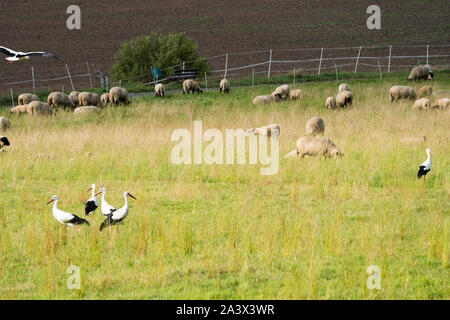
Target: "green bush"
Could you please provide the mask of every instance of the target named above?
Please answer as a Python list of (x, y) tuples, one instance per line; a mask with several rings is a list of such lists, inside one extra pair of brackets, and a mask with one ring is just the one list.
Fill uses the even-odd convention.
[[(208, 67), (206, 60), (194, 61), (199, 59), (198, 51), (198, 45), (184, 33), (172, 33), (165, 36), (158, 32), (152, 32), (152, 35), (144, 35), (123, 43), (116, 57), (116, 61), (111, 70), (111, 76), (114, 81), (122, 80), (123, 81), (133, 81), (148, 82), (152, 81), (151, 67), (164, 69), (179, 64), (186, 60), (186, 68), (200, 68), (201, 73), (207, 71)], [(180, 67), (172, 68), (163, 71), (163, 77), (171, 75), (176, 68), (182, 68)]]

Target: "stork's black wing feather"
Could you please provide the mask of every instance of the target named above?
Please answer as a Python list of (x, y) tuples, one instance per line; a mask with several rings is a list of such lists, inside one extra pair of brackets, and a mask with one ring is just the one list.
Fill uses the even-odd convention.
[(0, 47), (0, 52), (1, 52), (9, 56), (13, 56), (16, 54), (13, 51), (5, 47), (1, 46)]
[(69, 223), (77, 225), (85, 224), (90, 225), (88, 221), (79, 217), (75, 215), (73, 215), (74, 217), (69, 221), (66, 222)]
[(9, 146), (10, 144), (9, 139), (8, 141), (7, 137), (4, 137), (4, 136), (0, 138), (0, 140), (5, 146)]
[(112, 219), (112, 216), (108, 216), (106, 220), (101, 224), (100, 229), (101, 232), (104, 228), (114, 225), (115, 225), (121, 222), (122, 222), (123, 219), (118, 219), (116, 220)]
[(421, 177), (426, 175), (430, 170), (425, 170), (425, 166), (421, 166), (420, 165), (419, 170), (417, 174), (417, 178), (420, 179)]
[(38, 55), (43, 57), (44, 58), (49, 58), (56, 59), (57, 57), (57, 56), (51, 53), (47, 52), (28, 52), (21, 55), (17, 55), (20, 57), (25, 56), (29, 56)]
[(85, 210), (85, 214), (88, 215), (96, 210), (98, 207), (95, 203), (95, 201), (87, 201), (86, 203)]

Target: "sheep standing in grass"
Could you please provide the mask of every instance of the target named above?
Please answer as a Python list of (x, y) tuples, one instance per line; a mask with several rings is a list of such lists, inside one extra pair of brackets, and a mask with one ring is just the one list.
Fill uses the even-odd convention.
[(316, 156), (321, 155), (325, 157), (338, 157), (343, 155), (339, 147), (336, 146), (330, 139), (321, 137), (302, 137), (297, 140), (296, 145), (296, 149), (287, 154), (285, 158), (297, 155), (303, 158), (305, 155), (312, 156)]
[(432, 80), (433, 76), (433, 74), (432, 69), (430, 65), (426, 65), (422, 66), (418, 66), (412, 69), (412, 70), (408, 78), (408, 81), (419, 80)]
[(278, 94), (280, 95), (282, 99), (287, 99), (285, 98), (289, 97), (290, 89), (289, 85), (285, 84), (280, 86), (275, 89), (274, 94)]
[(340, 85), (338, 89), (339, 93), (341, 91), (350, 91), (351, 93), (351, 88), (348, 84), (344, 83)]
[(431, 108), (436, 109), (441, 109), (446, 110), (450, 109), (450, 99), (448, 98), (443, 98), (434, 102)]
[(391, 87), (389, 92), (390, 94), (390, 100), (391, 102), (396, 101), (400, 99), (406, 99), (415, 100), (416, 98), (416, 93), (414, 89), (410, 87), (406, 86), (397, 86), (399, 85)]
[(70, 100), (71, 99), (74, 106), (74, 107), (78, 106), (79, 100), (78, 102), (78, 97), (80, 93), (81, 92), (76, 91), (72, 91), (69, 95)]
[(129, 103), (128, 92), (126, 89), (119, 87), (114, 87), (110, 89), (109, 94), (109, 102), (116, 105), (122, 104), (126, 105)]
[(423, 98), (415, 101), (412, 107), (413, 110), (426, 110), (430, 108), (430, 102), (428, 98)]
[(98, 113), (100, 112), (100, 109), (98, 107), (94, 106), (80, 106), (82, 107), (78, 107), (74, 110), (74, 114), (77, 115), (82, 115)]
[(20, 95), (19, 94), (18, 101), (18, 105), (25, 105), (33, 101), (39, 101), (39, 99), (37, 95), (28, 93), (24, 93)]
[(192, 92), (194, 94), (195, 92), (200, 93), (202, 93), (203, 92), (198, 83), (198, 82), (192, 79), (188, 79), (183, 82), (183, 94), (189, 94), (189, 92)]
[(269, 125), (257, 128), (248, 129), (247, 132), (251, 132), (255, 134), (256, 135), (265, 135), (269, 137), (273, 135), (275, 136), (279, 136), (280, 134), (280, 126), (277, 124), (273, 124)]
[(306, 126), (306, 134), (309, 136), (315, 136), (320, 134), (323, 135), (325, 129), (325, 125), (324, 120), (316, 116), (307, 121)]
[(418, 97), (422, 97), (431, 96), (432, 94), (432, 87), (430, 86), (424, 86), (417, 91), (417, 95)]
[(220, 83), (219, 88), (220, 93), (229, 93), (230, 91), (230, 87), (229, 80), (225, 79), (222, 79)]
[(336, 99), (336, 106), (339, 107), (346, 107), (347, 105), (351, 107), (352, 106), (353, 96), (352, 92), (348, 91), (339, 91), (337, 95), (335, 101)]
[(24, 105), (20, 105), (10, 109), (10, 112), (16, 114), (21, 115), (25, 113), (27, 113), (27, 108), (28, 104)]
[(289, 98), (292, 100), (301, 100), (302, 98), (302, 91), (299, 89), (294, 89), (289, 92)]
[(93, 106), (91, 105), (98, 106), (102, 106), (102, 104), (100, 96), (98, 94), (89, 92), (81, 92), (78, 96), (78, 105), (81, 106)]
[(54, 111), (52, 107), (47, 103), (46, 103), (39, 101), (33, 101), (27, 105), (27, 113), (34, 116), (39, 115), (53, 115)]
[(266, 95), (258, 96), (253, 99), (253, 104), (268, 104), (276, 102), (278, 102), (281, 100), (281, 96), (282, 95), (273, 93), (270, 95)]
[(334, 109), (337, 108), (336, 101), (337, 100), (333, 97), (328, 97), (326, 100), (326, 108), (330, 109)]
[(0, 136), (0, 151), (3, 147), (8, 146), (10, 145), (9, 139), (8, 141), (7, 137), (3, 136)]
[(54, 108), (62, 107), (63, 108), (73, 108), (75, 107), (73, 103), (71, 98), (65, 94), (60, 92), (53, 92), (51, 93), (50, 93), (47, 99), (47, 103)]
[(0, 118), (0, 130), (4, 131), (8, 129), (10, 129), (10, 121), (6, 118), (2, 116)]
[(155, 96), (160, 97), (164, 97), (165, 95), (165, 88), (163, 84), (160, 83), (155, 86)]
[(100, 97), (101, 101), (104, 107), (105, 106), (106, 106), (109, 101), (109, 93), (103, 93)]

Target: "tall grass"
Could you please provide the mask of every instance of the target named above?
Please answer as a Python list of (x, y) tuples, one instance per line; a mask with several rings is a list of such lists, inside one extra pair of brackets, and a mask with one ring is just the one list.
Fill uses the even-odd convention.
[[(107, 108), (98, 116), (79, 118), (67, 112), (60, 112), (53, 118), (10, 117), (12, 128), (7, 134), (12, 146), (0, 156), (0, 298), (101, 299), (369, 299), (448, 299), (448, 270), (449, 196), (449, 111), (412, 112), (410, 102), (389, 103), (387, 91), (392, 81), (349, 81), (355, 95), (354, 108), (343, 111), (331, 111), (324, 108), (325, 97), (336, 94), (337, 82), (299, 84), (305, 98), (300, 102), (284, 102), (269, 106), (251, 105), (252, 96), (273, 91), (273, 87), (234, 89), (229, 95), (207, 92), (199, 96), (171, 94), (163, 100), (152, 97), (137, 98), (129, 107)], [(192, 129), (194, 120), (202, 120), (204, 129), (248, 128), (276, 122), (281, 125), (279, 173), (273, 176), (260, 176), (259, 165), (172, 165), (169, 154), (175, 143), (170, 141), (171, 132), (178, 128)], [(97, 231), (102, 219), (99, 210), (90, 220), (92, 225), (80, 234), (59, 224), (45, 204), (54, 193), (60, 196), (59, 208), (83, 216), (85, 200), (91, 195), (85, 191), (91, 183), (108, 186), (108, 201), (119, 208), (123, 203), (122, 191), (131, 191), (139, 200), (130, 200), (130, 213), (118, 233)], [(294, 148), (296, 139), (304, 134), (306, 121), (314, 115), (322, 116), (326, 124), (326, 133), (345, 153), (341, 159), (284, 159), (283, 155)], [(426, 158), (425, 147), (433, 149), (433, 167), (425, 183), (416, 179), (417, 166)], [(370, 264), (381, 267), (381, 290), (368, 290), (366, 269)], [(71, 264), (81, 267), (81, 290), (67, 290), (67, 270)], [(434, 97), (449, 96), (449, 80), (433, 82)], [(401, 138), (427, 136), (427, 143), (401, 144)]]

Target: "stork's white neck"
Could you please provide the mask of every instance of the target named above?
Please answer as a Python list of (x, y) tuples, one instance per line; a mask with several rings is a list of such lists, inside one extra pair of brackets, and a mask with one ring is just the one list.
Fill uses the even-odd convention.
[(127, 194), (124, 194), (125, 204), (126, 207), (128, 207), (128, 198)]
[(427, 150), (426, 152), (427, 154), (427, 161), (431, 162), (431, 158), (430, 151)]
[(93, 186), (92, 189), (92, 197), (96, 196), (95, 195), (95, 186)]

